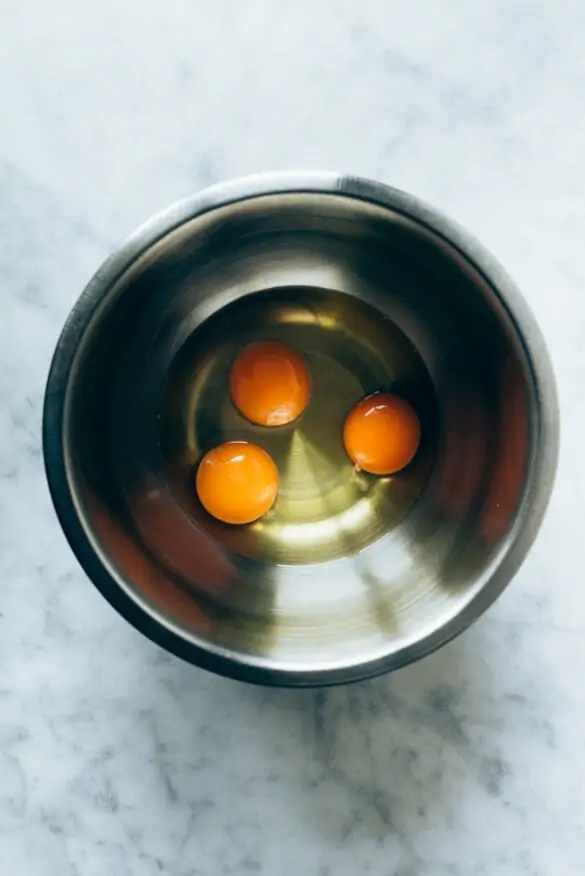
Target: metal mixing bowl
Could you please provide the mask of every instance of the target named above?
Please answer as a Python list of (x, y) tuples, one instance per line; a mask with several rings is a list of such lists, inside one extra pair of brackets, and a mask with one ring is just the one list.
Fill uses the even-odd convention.
[[(368, 181), (326, 173), (290, 173), (255, 177), (217, 186), (166, 211), (139, 230), (98, 272), (73, 309), (58, 343), (48, 380), (44, 414), (44, 454), (52, 497), (68, 540), (89, 577), (122, 615), (155, 642), (197, 665), (242, 679), (284, 685), (312, 685), (349, 681), (394, 669), (428, 653), (464, 629), (488, 607), (515, 574), (538, 530), (552, 487), (558, 451), (557, 405), (553, 374), (540, 332), (512, 282), (481, 246), (451, 222), (407, 194)], [(313, 383), (312, 402), (296, 424), (271, 431), (247, 424), (230, 404), (227, 380), (234, 353), (253, 336), (288, 340), (306, 356)], [(203, 451), (227, 438), (251, 438), (272, 453), (281, 475), (280, 499), (266, 518), (248, 527), (228, 527), (205, 515), (194, 490), (194, 471)], [(375, 389), (390, 389), (410, 399), (421, 417), (423, 441), (414, 462), (394, 478), (375, 478), (354, 471), (340, 441), (343, 420), (354, 401)]]

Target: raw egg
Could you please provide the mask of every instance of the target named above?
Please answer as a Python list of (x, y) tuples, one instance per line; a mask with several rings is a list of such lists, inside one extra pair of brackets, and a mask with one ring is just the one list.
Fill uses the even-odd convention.
[(310, 378), (307, 366), (301, 355), (284, 343), (273, 341), (253, 342), (245, 347), (233, 363), (230, 375), (230, 391), (233, 402), (243, 416), (253, 423), (264, 426), (280, 426), (292, 422), (302, 413), (308, 402), (310, 391)]
[(366, 397), (356, 404), (345, 421), (343, 437), (346, 450), (350, 458), (357, 468), (376, 475), (388, 475), (399, 471), (409, 464), (417, 452), (420, 441), (420, 423), (417, 415), (409, 403), (396, 395), (379, 392)]
[(278, 493), (279, 476), (275, 463), (267, 452), (257, 445), (243, 441), (234, 441), (222, 444), (206, 453), (202, 459), (197, 472), (196, 487), (199, 498), (207, 512), (221, 521), (230, 524), (246, 524), (255, 521), (264, 515), (273, 505)]

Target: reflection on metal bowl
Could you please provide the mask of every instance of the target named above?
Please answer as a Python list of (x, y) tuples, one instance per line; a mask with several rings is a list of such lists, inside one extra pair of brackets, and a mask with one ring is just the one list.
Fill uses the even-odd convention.
[[(43, 426), (46, 468), (56, 509), (73, 549), (93, 582), (127, 619), (161, 645), (198, 665), (245, 680), (287, 685), (338, 683), (392, 670), (436, 648), (471, 623), (504, 588), (520, 564), (539, 527), (554, 479), (559, 439), (554, 377), (540, 333), (512, 282), (476, 242), (442, 216), (401, 192), (359, 179), (318, 173), (261, 176), (216, 187), (174, 207), (145, 226), (101, 269), (77, 303), (59, 341), (48, 380)], [(244, 343), (265, 338), (285, 341), (301, 352), (309, 365), (312, 385), (310, 403), (296, 422), (270, 430), (246, 422), (229, 399), (229, 366)], [(195, 469), (204, 452), (226, 440), (250, 440), (265, 447), (281, 473), (279, 500), (264, 518), (250, 526), (230, 527), (207, 516), (194, 491)], [(423, 439), (414, 461), (396, 476), (378, 478), (355, 471), (343, 449), (342, 430), (347, 411), (365, 394), (381, 389), (397, 392), (411, 402), (420, 417)]]

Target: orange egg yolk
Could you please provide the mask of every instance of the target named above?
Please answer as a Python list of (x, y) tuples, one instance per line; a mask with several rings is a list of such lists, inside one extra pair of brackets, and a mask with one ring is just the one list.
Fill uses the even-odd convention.
[(357, 468), (376, 475), (387, 475), (400, 471), (412, 460), (416, 453), (420, 442), (420, 423), (417, 415), (409, 403), (397, 396), (386, 393), (379, 392), (365, 398), (355, 405), (345, 421), (343, 438), (346, 450), (350, 458)]
[(230, 524), (247, 524), (259, 519), (271, 508), (277, 497), (279, 480), (277, 468), (269, 454), (257, 445), (242, 441), (235, 441), (220, 445), (204, 455), (198, 469), (196, 479), (196, 487), (199, 498), (207, 512), (221, 521)]
[(233, 402), (242, 415), (255, 424), (266, 426), (280, 426), (292, 422), (302, 413), (308, 402), (310, 391), (310, 379), (307, 366), (303, 358), (294, 350), (283, 343), (270, 341), (252, 343), (245, 347), (233, 363), (230, 375), (230, 391)]

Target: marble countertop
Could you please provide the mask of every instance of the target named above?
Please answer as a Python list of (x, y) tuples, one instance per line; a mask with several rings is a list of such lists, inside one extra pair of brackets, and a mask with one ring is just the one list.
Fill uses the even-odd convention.
[[(585, 343), (585, 7), (582, 0), (442, 0), (336, 0), (236, 0), (159, 2), (0, 0), (0, 573), (0, 873), (15, 876), (211, 876), (222, 874), (281, 876), (551, 876), (580, 874), (584, 857), (585, 581), (582, 528)], [(49, 358), (66, 314), (89, 277), (119, 241), (152, 212), (210, 182), (250, 172), (290, 167), (329, 168), (379, 178), (427, 199), (468, 227), (500, 258), (521, 286), (547, 336), (558, 377), (563, 424), (561, 465), (551, 507), (540, 537), (513, 585), (478, 625), (439, 653), (391, 677), (328, 692), (261, 690), (207, 675), (163, 653), (122, 621), (83, 576), (57, 525), (44, 481), (40, 436), (41, 401)]]

